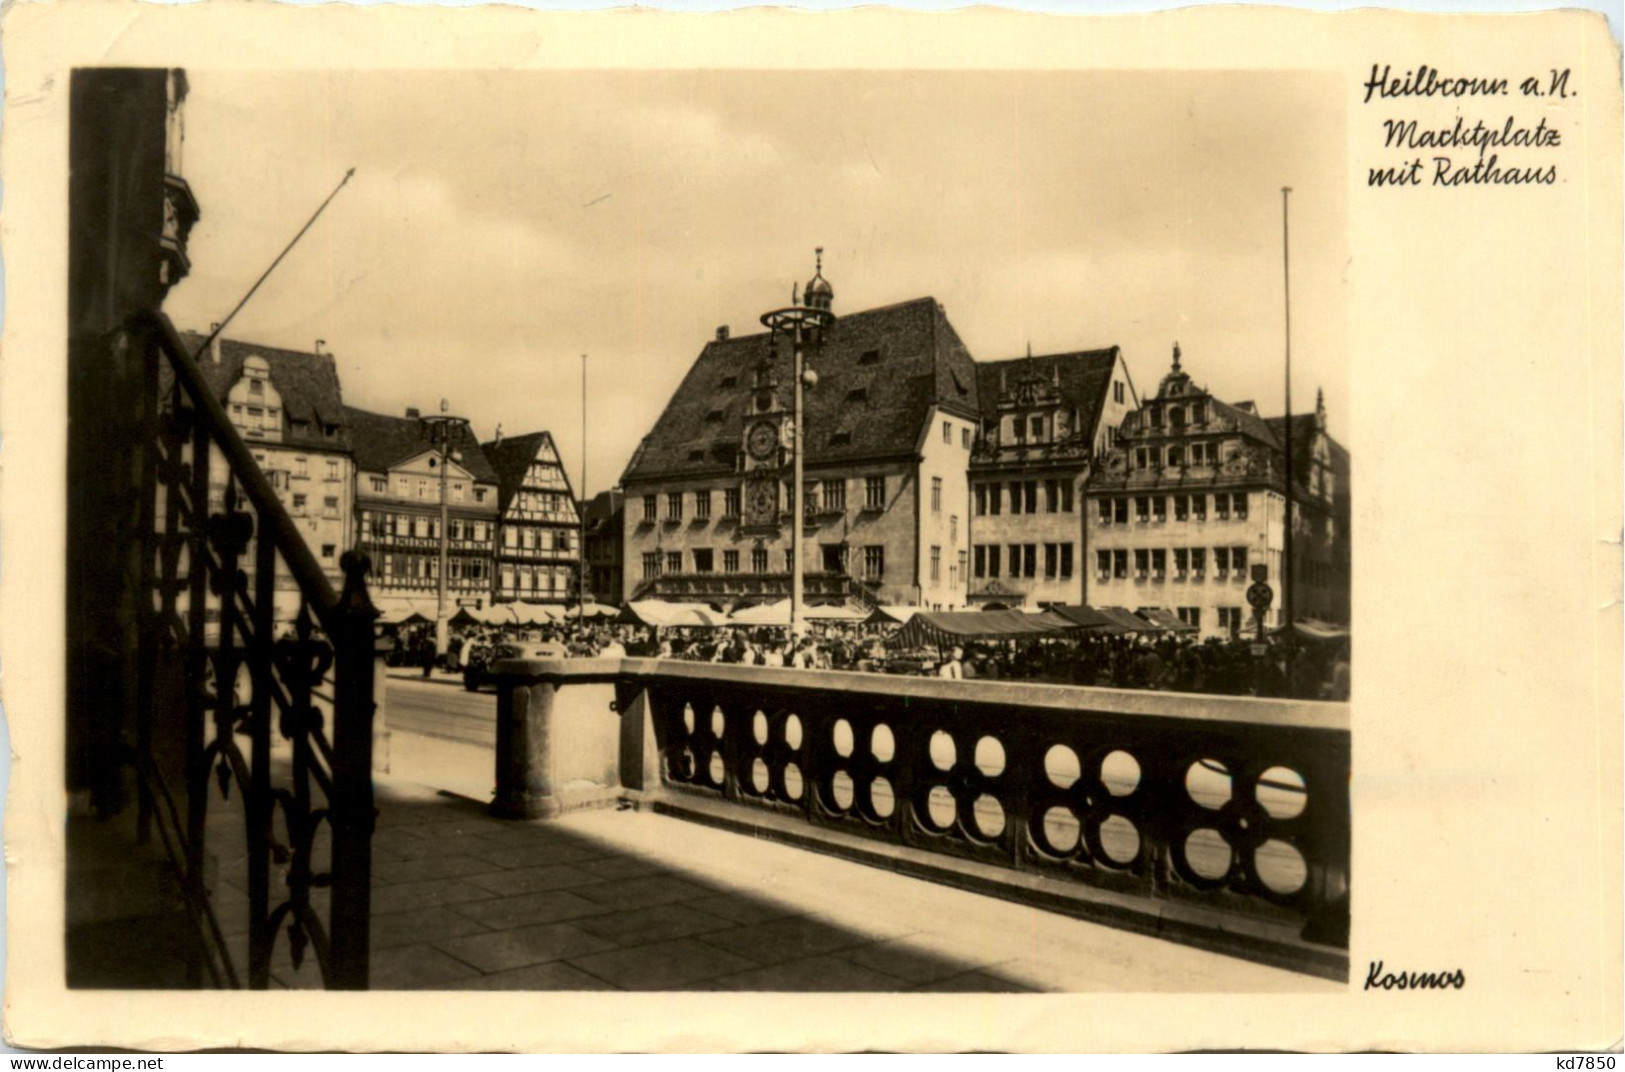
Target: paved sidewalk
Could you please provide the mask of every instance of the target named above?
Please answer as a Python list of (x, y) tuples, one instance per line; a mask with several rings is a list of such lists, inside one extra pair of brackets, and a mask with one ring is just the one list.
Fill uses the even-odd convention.
[[(548, 822), (524, 823), (490, 819), (481, 803), (388, 778), (378, 782), (379, 822), (374, 851), (372, 984), (377, 989), (880, 991), (1335, 991), (1336, 984), (1081, 921), (795, 848), (646, 812), (595, 810)], [(311, 971), (292, 972), (284, 957), (276, 978), (284, 985), (309, 985)]]

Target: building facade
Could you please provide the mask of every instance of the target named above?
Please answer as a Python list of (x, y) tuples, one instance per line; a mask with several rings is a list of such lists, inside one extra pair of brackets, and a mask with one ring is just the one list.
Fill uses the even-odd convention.
[[(1094, 605), (1170, 609), (1204, 636), (1234, 636), (1257, 627), (1245, 593), (1254, 580), (1266, 581), (1276, 594), (1263, 622), (1270, 630), (1284, 624), (1282, 578), (1285, 508), (1285, 457), (1281, 438), (1250, 402), (1228, 405), (1192, 382), (1176, 344), (1171, 368), (1155, 395), (1124, 419), (1117, 443), (1089, 479), (1085, 537), (1089, 555), (1085, 601)], [(1324, 405), (1315, 415), (1293, 421), (1302, 433), (1301, 454), (1312, 463), (1318, 456), (1325, 464), (1295, 478), (1298, 531), (1322, 534), (1325, 543), (1294, 548), (1295, 574), (1317, 577), (1311, 605), (1306, 605), (1295, 587), (1297, 619), (1319, 609), (1332, 621), (1347, 621), (1347, 454), (1325, 434)], [(1341, 597), (1330, 593), (1341, 584)]]
[[(250, 449), (322, 570), (337, 591), (343, 584), (340, 556), (355, 544), (355, 469), (335, 359), (318, 346), (309, 353), (236, 340), (216, 338), (199, 357), (200, 368), (233, 424)], [(277, 577), (277, 617), (285, 622), (297, 614), (299, 597), (291, 575)], [(182, 333), (182, 340), (194, 354), (208, 339), (208, 335)], [(217, 502), (224, 491), (223, 485), (210, 489)], [(243, 567), (252, 574), (252, 562)]]
[[(791, 525), (798, 517), (803, 527), (802, 562), (810, 602), (849, 599), (941, 607), (964, 606), (969, 563), (969, 459), (979, 426), (974, 363), (937, 302), (925, 298), (839, 317), (805, 358), (819, 382), (805, 393), (806, 446), (802, 495), (792, 485), (792, 355), (789, 343), (761, 333), (735, 338), (724, 328), (707, 344), (624, 472), (623, 572), (629, 596), (730, 604), (785, 598), (790, 592)], [(833, 301), (833, 292), (820, 275), (808, 284), (808, 301)]]
[(412, 610), (434, 618), (439, 586), (441, 487), (445, 487), (448, 616), (461, 606), (478, 609), (491, 603), (494, 542), (498, 517), (498, 480), (468, 425), (457, 425), (442, 475), (440, 454), (426, 434), (418, 411), (410, 408), (402, 418), (346, 407), (356, 471), (355, 508), (358, 545), (370, 555), (374, 568), (369, 588), (374, 602), (385, 615)]
[(543, 431), (506, 439), (499, 436), (482, 448), (498, 479), (498, 511), (492, 596), (496, 602), (524, 601), (561, 604), (575, 601), (580, 560), (580, 519), (573, 491), (552, 435)]
[(971, 564), (969, 600), (973, 606), (996, 609), (1083, 603), (1085, 565), (1083, 559), (1085, 489), (1095, 460), (1105, 454), (1125, 416), (1137, 405), (1133, 385), (1119, 348), (1020, 358), (977, 365), (983, 415), (982, 432), (971, 455)]
[(592, 500), (577, 504), (584, 515), (585, 543), (584, 549), (589, 597), (604, 604), (619, 605), (625, 601), (623, 556), (624, 552), (625, 496), (619, 488), (598, 493)]

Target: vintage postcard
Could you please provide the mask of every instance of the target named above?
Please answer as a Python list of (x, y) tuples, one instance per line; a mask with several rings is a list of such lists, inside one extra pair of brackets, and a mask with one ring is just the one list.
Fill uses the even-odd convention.
[(11, 742), (5, 1035), (17, 1047), (338, 1050), (1600, 1050), (1621, 1041), (1621, 67), (1606, 21), (1581, 12), (1454, 17), (1224, 8), (1129, 16), (758, 10), (719, 14), (68, 2), (12, 5), (5, 14), (5, 349), (0, 371), (3, 698)]

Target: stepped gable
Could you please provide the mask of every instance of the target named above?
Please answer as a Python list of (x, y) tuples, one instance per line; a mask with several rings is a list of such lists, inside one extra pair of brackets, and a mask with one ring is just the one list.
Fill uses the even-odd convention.
[[(281, 396), (284, 413), (281, 445), (330, 450), (346, 450), (351, 448), (338, 373), (332, 355), (292, 350), (222, 337), (215, 348), (205, 349), (195, 361), (217, 400), (224, 404), (229, 391), (242, 377), (243, 360), (252, 355), (263, 357), (268, 364), (270, 383)], [(188, 352), (197, 354), (208, 336), (193, 332), (181, 332), (180, 337)], [(171, 374), (166, 363), (161, 364), (161, 388), (167, 391)], [(293, 422), (305, 422), (307, 431), (296, 433)], [(327, 436), (324, 430), (327, 425), (337, 426), (334, 436)]]
[[(818, 373), (818, 386), (804, 395), (808, 426), (807, 465), (812, 467), (913, 454), (929, 408), (934, 404), (973, 420), (979, 413), (975, 364), (935, 299), (927, 297), (840, 317), (827, 331), (822, 349), (807, 356), (807, 365)], [(769, 353), (769, 334), (763, 333), (710, 341), (704, 348), (623, 474), (626, 481), (677, 475), (688, 477), (733, 473), (750, 407), (757, 366)], [(789, 340), (780, 339), (773, 366), (783, 407), (791, 407), (793, 358)]]
[(1020, 378), (1037, 377), (1047, 384), (1054, 384), (1067, 405), (1077, 410), (1086, 438), (1092, 438), (1110, 392), (1110, 385), (1120, 352), (1117, 346), (1103, 348), (1014, 358), (982, 363), (977, 366), (978, 390), (984, 418), (995, 418), (1001, 395), (1014, 391)]

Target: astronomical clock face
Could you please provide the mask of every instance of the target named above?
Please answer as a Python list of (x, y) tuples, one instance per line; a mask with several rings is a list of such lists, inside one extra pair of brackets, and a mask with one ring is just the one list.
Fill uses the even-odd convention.
[(748, 483), (746, 491), (746, 523), (755, 525), (776, 523), (778, 505), (777, 482), (772, 480), (759, 480)]
[(751, 426), (747, 434), (747, 449), (750, 455), (759, 462), (769, 461), (775, 454), (779, 445), (779, 432), (775, 422), (762, 419)]

